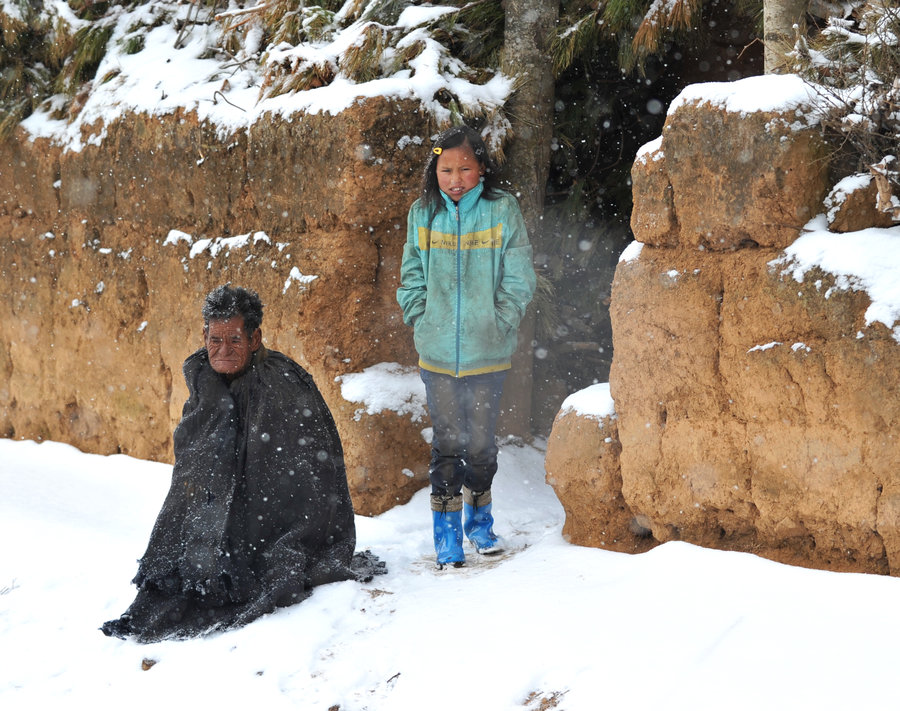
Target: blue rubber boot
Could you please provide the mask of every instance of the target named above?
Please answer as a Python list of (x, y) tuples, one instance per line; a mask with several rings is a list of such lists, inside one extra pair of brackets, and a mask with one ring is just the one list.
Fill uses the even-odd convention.
[(431, 498), (435, 552), (437, 569), (442, 569), (446, 566), (461, 567), (465, 565), (465, 557), (462, 546), (463, 540), (462, 517), (462, 497), (458, 496), (446, 498), (434, 497)]
[(465, 517), (464, 532), (479, 554), (486, 555), (494, 555), (503, 551), (502, 543), (492, 530), (493, 521), (492, 512), (492, 499), (490, 490), (483, 492), (473, 492), (464, 487), (463, 492), (463, 506)]

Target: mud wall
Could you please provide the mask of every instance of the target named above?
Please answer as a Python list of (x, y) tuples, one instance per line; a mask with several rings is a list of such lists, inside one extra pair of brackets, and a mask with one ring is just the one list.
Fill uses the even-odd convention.
[(416, 363), (410, 336), (394, 300), (408, 206), (414, 197), (425, 152), (429, 127), (415, 105), (372, 98), (334, 116), (322, 115), (264, 119), (247, 131), (227, 133), (188, 114), (159, 117), (135, 115), (103, 128), (104, 138), (75, 153), (20, 133), (0, 148), (0, 436), (69, 442), (90, 453), (121, 453), (170, 462), (172, 433), (187, 393), (180, 370), (184, 358), (203, 344), (200, 306), (207, 291), (226, 281), (258, 290), (265, 305), (263, 331), (265, 344), (293, 357), (312, 374), (333, 412), (342, 436), (355, 505), (360, 513), (376, 513), (406, 499), (426, 482), (427, 446), (421, 436), (422, 424), (386, 412), (376, 425), (354, 418), (355, 405), (342, 400), (335, 377), (381, 362)]
[[(865, 322), (870, 298), (820, 270), (811, 270), (801, 284), (778, 261), (809, 219), (823, 212), (829, 181), (828, 152), (817, 127), (806, 125), (807, 106), (784, 112), (737, 112), (712, 103), (686, 102), (668, 116), (661, 140), (640, 155), (632, 170), (635, 203), (632, 226), (638, 242), (617, 266), (611, 305), (614, 353), (609, 383), (617, 417), (597, 425), (572, 416), (558, 417), (549, 443), (548, 474), (562, 500), (578, 482), (593, 481), (593, 487), (579, 486), (580, 502), (562, 503), (574, 512), (569, 532), (572, 541), (632, 551), (643, 536), (656, 542), (683, 540), (710, 547), (753, 552), (782, 562), (838, 570), (900, 574), (900, 443), (896, 434), (900, 423), (900, 346), (884, 324)], [(615, 518), (594, 522), (584, 514), (586, 498), (601, 512), (616, 500)], [(867, 220), (854, 216), (856, 230), (880, 222), (870, 193)], [(592, 431), (580, 453), (570, 442), (575, 426)], [(576, 465), (567, 471), (560, 447)]]

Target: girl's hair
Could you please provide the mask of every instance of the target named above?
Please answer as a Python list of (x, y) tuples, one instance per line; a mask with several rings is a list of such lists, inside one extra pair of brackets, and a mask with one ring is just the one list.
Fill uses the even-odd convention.
[(446, 130), (435, 141), (425, 166), (422, 185), (422, 199), (424, 206), (435, 211), (443, 203), (437, 177), (437, 164), (439, 155), (443, 150), (455, 148), (465, 144), (469, 145), (480, 164), (484, 167), (483, 186), (484, 190), (482, 194), (485, 199), (492, 200), (500, 198), (499, 179), (497, 168), (491, 157), (484, 141), (478, 132), (466, 125), (459, 125)]
[(210, 320), (226, 320), (238, 316), (244, 318), (244, 328), (248, 336), (252, 335), (261, 324), (263, 316), (263, 306), (257, 292), (239, 287), (232, 287), (229, 283), (216, 288), (207, 295), (202, 310), (204, 321), (204, 327), (208, 327)]

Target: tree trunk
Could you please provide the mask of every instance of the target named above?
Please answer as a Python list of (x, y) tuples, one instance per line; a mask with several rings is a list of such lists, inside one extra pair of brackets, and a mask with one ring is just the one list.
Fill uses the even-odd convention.
[[(508, 112), (511, 117), (513, 138), (506, 153), (507, 159), (503, 171), (520, 203), (532, 243), (538, 253), (543, 240), (540, 228), (549, 169), (553, 119), (554, 83), (550, 46), (559, 16), (559, 3), (552, 0), (504, 0), (505, 27), (502, 69), (504, 73), (517, 79), (517, 89), (508, 104)], [(533, 309), (529, 309), (519, 331), (519, 346), (506, 382), (500, 426), (502, 432), (528, 436), (531, 432), (534, 318)]]
[(791, 51), (795, 42), (795, 34), (794, 25), (798, 26), (801, 34), (805, 34), (805, 15), (809, 0), (764, 0), (764, 70), (766, 74), (781, 73), (785, 70), (786, 58), (787, 53)]

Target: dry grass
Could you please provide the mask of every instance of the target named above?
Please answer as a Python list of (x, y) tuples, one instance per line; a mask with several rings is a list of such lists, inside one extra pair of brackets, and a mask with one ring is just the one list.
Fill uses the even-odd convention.
[(369, 23), (365, 27), (358, 40), (347, 48), (340, 60), (340, 65), (344, 74), (354, 81), (361, 83), (376, 79), (382, 74), (381, 63), (386, 46), (388, 37), (385, 28), (376, 23)]
[(558, 707), (566, 692), (552, 692), (548, 693), (536, 691), (528, 695), (522, 705), (526, 707), (531, 711), (549, 711)]

